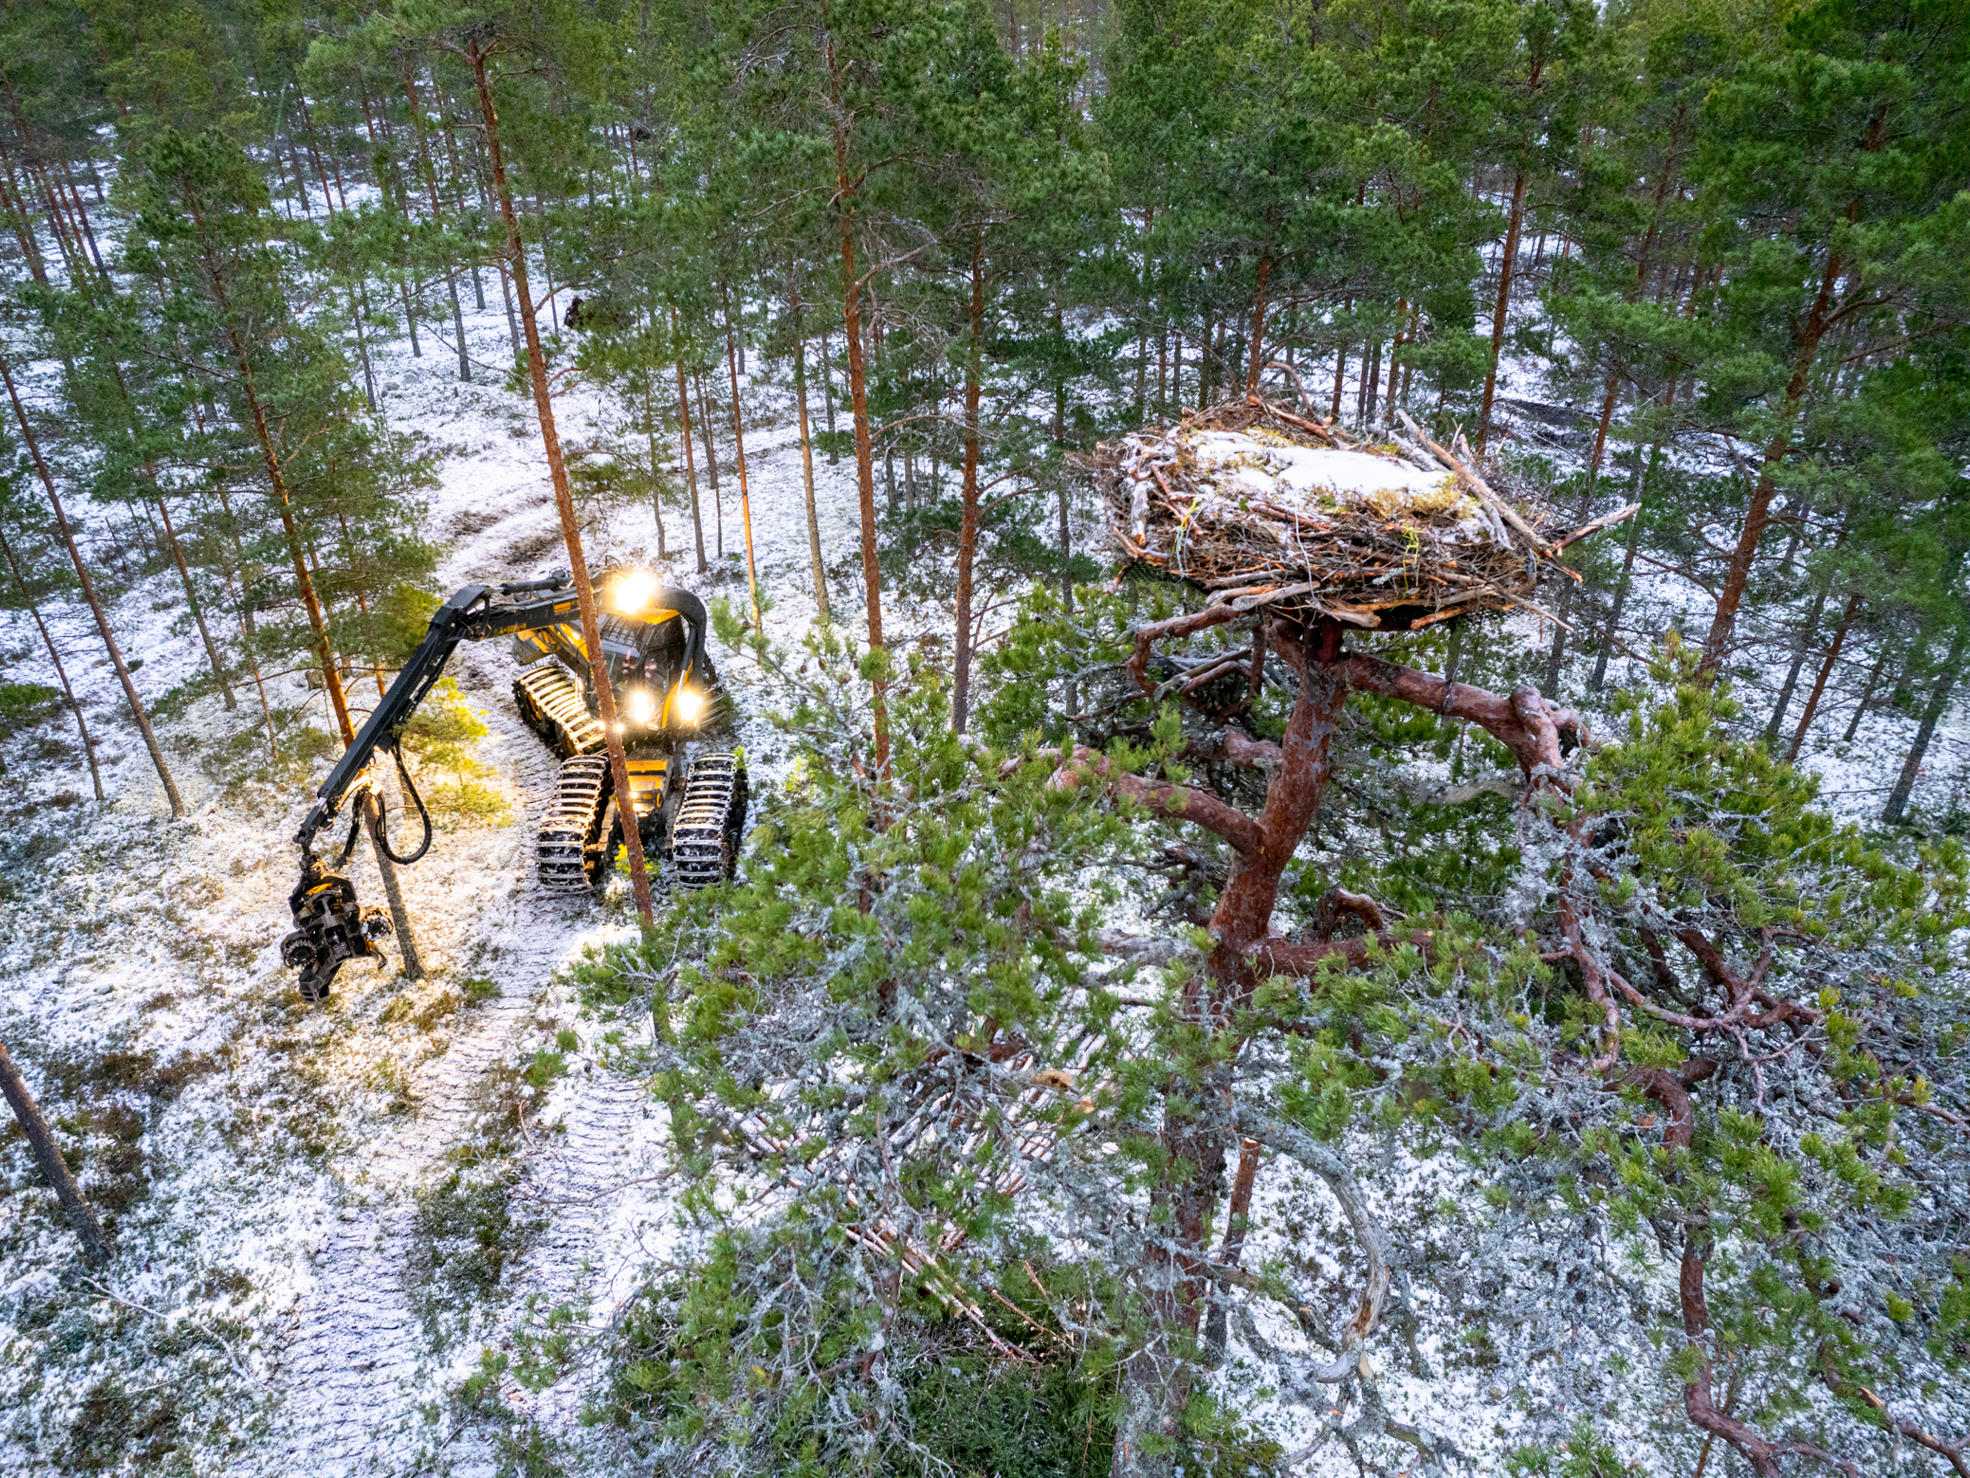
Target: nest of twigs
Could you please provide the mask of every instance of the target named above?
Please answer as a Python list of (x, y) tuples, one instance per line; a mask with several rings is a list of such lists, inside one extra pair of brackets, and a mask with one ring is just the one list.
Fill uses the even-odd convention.
[(1304, 619), (1324, 615), (1364, 629), (1414, 630), (1478, 610), (1528, 606), (1543, 560), (1589, 529), (1557, 542), (1546, 536), (1544, 511), (1510, 503), (1483, 479), (1466, 447), (1442, 448), (1404, 416), (1408, 436), (1377, 443), (1357, 442), (1313, 415), (1298, 415), (1256, 394), (1189, 415), (1173, 427), (1143, 429), (1098, 447), (1094, 463), (1115, 538), (1131, 563), (1214, 592), (1212, 600)]

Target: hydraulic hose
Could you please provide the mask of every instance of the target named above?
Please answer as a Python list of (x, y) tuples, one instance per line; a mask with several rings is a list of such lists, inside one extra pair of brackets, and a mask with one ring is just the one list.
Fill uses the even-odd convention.
[(433, 825), (427, 808), (410, 775), (402, 757), (400, 744), (392, 744), (390, 750), (404, 788), (417, 810), (423, 826), (423, 838), (417, 849), (408, 856), (400, 856), (390, 848), (380, 808), (376, 836), (378, 848), (395, 864), (405, 866), (415, 863), (425, 855), (433, 841)]

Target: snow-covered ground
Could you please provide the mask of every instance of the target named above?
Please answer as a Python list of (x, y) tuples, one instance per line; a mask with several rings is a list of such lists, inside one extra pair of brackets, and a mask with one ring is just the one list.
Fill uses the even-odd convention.
[[(553, 762), (513, 713), (504, 644), (462, 650), (451, 670), (491, 731), (481, 747), (512, 820), (442, 831), (427, 858), (401, 874), (430, 978), (409, 984), (388, 968), (345, 968), (328, 1007), (302, 1006), (277, 956), (297, 861), (291, 839), (312, 784), (228, 783), (200, 755), (254, 720), (208, 699), (159, 726), (191, 813), (174, 825), (92, 636), (66, 611), (57, 623), (101, 746), (109, 804), (93, 807), (60, 715), (9, 742), (7, 832), (0, 859), (0, 1033), (80, 1157), (82, 1179), (109, 1211), (120, 1254), (113, 1268), (85, 1275), (15, 1133), (0, 1143), (11, 1188), (0, 1209), (0, 1470), (295, 1474), (490, 1472), (535, 1442), (584, 1474), (623, 1470), (602, 1429), (581, 1423), (590, 1368), (551, 1335), (600, 1328), (668, 1245), (661, 1109), (611, 1065), (615, 1049), (580, 1012), (562, 967), (629, 927), (621, 887), (600, 904), (550, 899), (531, 882), (531, 823), (552, 784)], [(445, 547), (441, 586), (537, 575), (564, 563), (531, 403), (485, 374), (458, 384), (455, 355), (428, 333), (420, 360), (400, 341), (373, 348), (383, 417), (446, 451), (429, 504), (429, 535)], [(782, 390), (750, 390), (747, 454), (754, 534), (771, 635), (792, 642), (813, 622), (800, 457)], [(163, 694), (202, 662), (194, 635), (171, 630), (177, 588), (163, 575), (130, 591), (113, 614), (147, 695)], [(1841, 810), (1869, 812), (1907, 740), (1905, 720), (1873, 717), (1850, 747), (1829, 742), (1809, 756)], [(815, 459), (835, 616), (854, 630), (859, 620), (852, 466)], [(668, 574), (708, 597), (744, 594), (736, 472), (723, 465), (725, 555), (706, 576), (692, 568), (687, 515), (670, 515)], [(1475, 1368), (1457, 1386), (1466, 1432), (1516, 1430), (1524, 1392), (1487, 1392)], [(589, 548), (591, 563), (655, 557), (649, 509), (619, 509)], [(756, 776), (775, 774), (777, 736), (745, 698), (744, 661), (719, 653)], [(1697, 620), (1696, 593), (1646, 572), (1630, 620), (1639, 627)], [(0, 634), (13, 680), (53, 682), (24, 614), (8, 613)], [(498, 299), (468, 320), (474, 358), (489, 367), (510, 358)], [(565, 442), (590, 440), (604, 407), (578, 387), (557, 402)], [(1956, 723), (1937, 736), (1930, 774), (1959, 772), (1970, 742)], [(1528, 672), (1543, 669), (1537, 622), (1515, 617)], [(891, 610), (892, 632), (937, 628), (937, 612)], [(366, 848), (355, 873), (366, 902), (382, 898)], [(1537, 400), (1542, 388), (1514, 372), (1506, 389)], [(710, 544), (710, 489), (699, 467)]]

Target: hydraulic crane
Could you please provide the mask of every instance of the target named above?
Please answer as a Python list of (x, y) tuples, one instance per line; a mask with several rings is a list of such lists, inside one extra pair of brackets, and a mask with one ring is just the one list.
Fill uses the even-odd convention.
[[(283, 962), (298, 971), (304, 999), (324, 1000), (337, 968), (347, 960), (378, 957), (390, 923), (381, 909), (361, 906), (345, 868), (360, 830), (360, 807), (349, 804), (369, 792), (383, 798), (371, 767), (378, 749), (389, 755), (424, 828), (421, 842), (408, 856), (394, 852), (380, 824), (376, 842), (392, 861), (405, 866), (423, 858), (433, 840), (431, 817), (405, 765), (401, 747), (406, 728), (460, 642), (509, 637), (522, 668), (512, 690), (521, 716), (562, 760), (555, 793), (541, 817), (535, 848), (541, 886), (559, 894), (589, 892), (607, 877), (622, 841), (623, 798), (615, 795), (572, 583), (562, 572), (539, 580), (463, 587), (436, 610), (423, 640), (322, 785), (299, 831), (301, 877), (289, 900), (295, 928), (282, 942)], [(705, 647), (707, 619), (703, 604), (690, 592), (665, 589), (645, 571), (617, 570), (602, 581), (609, 612), (600, 626), (606, 670), (618, 700), (632, 796), (628, 800), (647, 855), (662, 858), (675, 885), (699, 888), (732, 875), (748, 803), (742, 756), (705, 750), (700, 741), (714, 712), (717, 680)], [(316, 852), (317, 840), (347, 806), (351, 813), (349, 835), (332, 865)]]

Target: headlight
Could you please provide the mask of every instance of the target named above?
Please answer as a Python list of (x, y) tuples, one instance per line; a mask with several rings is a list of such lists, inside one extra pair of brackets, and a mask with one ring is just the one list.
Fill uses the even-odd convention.
[(608, 604), (617, 613), (627, 616), (636, 616), (646, 611), (660, 589), (660, 582), (652, 572), (638, 570), (630, 570), (618, 574), (610, 583), (607, 593)]
[(630, 720), (635, 723), (646, 724), (652, 720), (657, 710), (656, 697), (648, 687), (639, 685), (628, 689), (625, 696), (625, 709)]
[(677, 721), (687, 725), (696, 725), (704, 718), (708, 706), (706, 696), (701, 690), (688, 686), (680, 686), (673, 697), (672, 710)]

